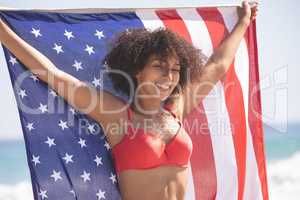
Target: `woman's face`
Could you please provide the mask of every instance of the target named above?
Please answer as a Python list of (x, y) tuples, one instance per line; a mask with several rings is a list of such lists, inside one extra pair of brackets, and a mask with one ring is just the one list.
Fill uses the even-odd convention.
[(172, 92), (179, 82), (180, 76), (180, 65), (177, 56), (169, 56), (167, 59), (163, 60), (154, 55), (150, 57), (143, 70), (139, 72), (136, 76), (138, 85), (137, 88), (137, 95), (144, 95), (143, 98), (147, 97), (151, 98), (158, 98), (162, 101), (169, 97)]

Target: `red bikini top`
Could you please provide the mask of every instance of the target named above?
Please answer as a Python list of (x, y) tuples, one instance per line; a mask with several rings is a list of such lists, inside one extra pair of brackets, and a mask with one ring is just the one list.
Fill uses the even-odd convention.
[[(193, 147), (192, 142), (188, 134), (184, 131), (188, 137), (180, 137), (179, 133), (182, 128), (182, 125), (179, 119), (177, 119), (175, 114), (173, 113), (167, 108), (167, 109), (179, 123), (180, 127), (175, 136), (166, 145), (158, 136), (151, 134), (144, 133), (144, 129), (132, 127), (131, 123), (128, 124), (126, 133), (124, 135), (121, 141), (112, 147), (112, 151), (116, 172), (118, 173), (124, 170), (131, 169), (145, 169), (154, 168), (163, 165), (174, 165), (186, 167), (188, 165), (192, 152)], [(131, 122), (132, 115), (132, 111), (129, 106), (128, 111), (127, 109), (129, 122)]]

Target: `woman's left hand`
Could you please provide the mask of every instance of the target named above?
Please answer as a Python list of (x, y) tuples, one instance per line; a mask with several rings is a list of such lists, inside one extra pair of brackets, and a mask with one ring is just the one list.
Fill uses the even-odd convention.
[(249, 23), (256, 18), (258, 11), (258, 2), (254, 1), (249, 1), (251, 2), (245, 1), (243, 1), (241, 7), (238, 7), (238, 9), (239, 21), (247, 24), (247, 25), (251, 24)]

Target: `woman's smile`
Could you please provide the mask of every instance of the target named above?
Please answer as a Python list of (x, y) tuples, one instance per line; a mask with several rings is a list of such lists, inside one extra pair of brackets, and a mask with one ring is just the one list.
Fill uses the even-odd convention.
[(161, 90), (165, 91), (169, 91), (171, 88), (171, 84), (167, 84), (165, 83), (163, 84), (159, 83), (155, 83), (156, 86)]

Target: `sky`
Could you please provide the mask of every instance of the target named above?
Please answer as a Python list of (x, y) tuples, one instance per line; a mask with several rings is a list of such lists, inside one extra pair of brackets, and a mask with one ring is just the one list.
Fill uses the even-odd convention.
[[(273, 1), (269, 0), (259, 1), (259, 13), (257, 19), (257, 33), (258, 43), (259, 65), (261, 84), (261, 93), (263, 117), (264, 123), (269, 125), (278, 130), (284, 132), (288, 123), (300, 123), (300, 105), (299, 107), (300, 97), (297, 81), (299, 80), (300, 68), (297, 52), (300, 52), (299, 45), (295, 44), (300, 41), (296, 39), (300, 34), (300, 14), (298, 10), (300, 2), (296, 0), (281, 0)], [(8, 0), (0, 0), (0, 7), (4, 7), (24, 9), (31, 9), (44, 8), (49, 9), (72, 8), (125, 8), (148, 7), (187, 7), (192, 6), (215, 5), (240, 4), (241, 1), (227, 0), (220, 0), (216, 1), (208, 0), (179, 0), (175, 1), (167, 0), (124, 0), (120, 1), (94, 0), (45, 0), (41, 1), (35, 0), (16, 0), (12, 1)], [(2, 49), (0, 47), (0, 140), (13, 139), (22, 139), (22, 132), (15, 99), (10, 81), (9, 76)]]

